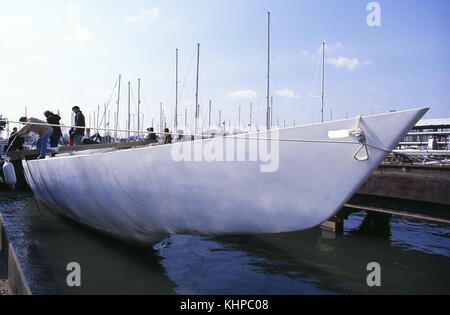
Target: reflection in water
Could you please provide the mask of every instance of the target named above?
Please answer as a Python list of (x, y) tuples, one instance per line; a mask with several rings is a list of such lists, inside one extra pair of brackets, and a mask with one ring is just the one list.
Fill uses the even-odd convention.
[[(345, 235), (338, 235), (317, 229), (299, 232), (273, 235), (210, 237), (173, 235), (153, 249), (132, 246), (102, 235), (58, 215), (42, 205), (37, 206), (30, 194), (18, 194), (0, 193), (0, 208), (32, 289), (34, 293), (60, 293), (81, 294), (104, 293), (175, 294), (335, 294), (358, 293), (362, 294), (381, 293), (450, 293), (448, 282), (450, 261), (448, 226), (430, 224), (418, 221), (393, 218), (381, 235), (374, 234), (369, 221), (359, 214), (353, 215), (346, 223)], [(66, 265), (73, 261), (80, 263), (82, 270), (82, 287), (73, 289), (66, 286)], [(367, 264), (374, 261), (380, 263), (382, 270), (382, 288), (370, 288), (366, 286)]]
[(390, 222), (392, 218), (392, 215), (383, 213), (368, 212), (365, 216), (362, 222), (357, 230), (353, 231), (355, 233), (378, 236), (380, 238), (384, 238), (389, 239), (391, 236), (391, 231)]
[[(11, 195), (6, 198), (0, 198), (0, 202), (2, 214), (7, 224), (8, 232), (16, 250), (33, 293), (59, 294), (170, 294), (174, 292), (174, 285), (166, 275), (160, 263), (161, 259), (154, 250), (137, 247), (115, 240), (95, 232), (53, 212), (40, 203), (38, 207), (31, 194)], [(66, 284), (66, 278), (68, 274), (66, 267), (69, 262), (76, 262), (81, 265), (82, 281), (82, 288), (69, 288)]]

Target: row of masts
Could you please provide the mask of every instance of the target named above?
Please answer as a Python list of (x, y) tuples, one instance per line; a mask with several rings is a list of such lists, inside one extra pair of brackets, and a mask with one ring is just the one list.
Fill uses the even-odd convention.
[[(271, 13), (267, 11), (267, 79), (266, 112), (266, 129), (269, 130), (273, 128), (273, 98), (270, 94), (271, 54)], [(199, 101), (199, 83), (200, 61), (200, 45), (198, 42), (197, 47), (196, 82), (195, 91), (195, 109), (194, 131), (197, 135), (199, 131), (200, 106)], [(174, 130), (178, 130), (179, 123), (178, 118), (178, 105), (179, 97), (178, 93), (179, 87), (179, 50), (177, 47), (175, 55), (175, 107), (173, 124)], [(324, 122), (325, 84), (325, 41), (322, 44), (322, 62), (321, 103), (321, 122)], [(119, 129), (119, 118), (121, 85), (122, 77), (123, 76), (119, 75), (118, 82), (118, 90), (117, 97), (114, 129)], [(143, 129), (140, 106), (141, 104), (141, 79), (138, 79), (137, 123), (137, 130)], [(131, 82), (128, 82), (128, 98), (127, 129), (131, 131)], [(160, 103), (160, 131), (163, 131), (167, 125), (162, 103)], [(211, 119), (212, 101), (209, 101), (208, 124), (209, 130), (212, 125)], [(251, 102), (250, 107), (250, 122), (248, 126), (252, 127), (253, 119), (253, 105)], [(222, 122), (222, 111), (219, 111), (219, 126), (225, 125)], [(106, 125), (107, 106), (105, 104), (105, 111), (103, 115), (103, 119)], [(238, 126), (241, 126), (241, 107), (239, 107), (239, 111)], [(100, 114), (98, 110), (97, 115), (97, 127), (101, 122), (99, 119)], [(187, 116), (187, 109), (185, 109), (185, 127), (188, 121)], [(117, 138), (117, 131), (115, 131), (114, 137)], [(277, 124), (279, 127), (279, 120), (277, 117)], [(286, 127), (286, 122), (284, 119), (284, 124)], [(130, 131), (127, 136), (130, 137)], [(108, 116), (110, 115), (108, 110)]]
[[(89, 114), (88, 121), (88, 126), (93, 127), (94, 132), (99, 129), (105, 130), (105, 134), (111, 135), (110, 130), (114, 132), (115, 128), (110, 129), (111, 125), (116, 125), (116, 117), (114, 124), (110, 124), (111, 118), (111, 111), (107, 109), (107, 105), (105, 102), (104, 106), (105, 120), (100, 111), (100, 105), (93, 113), (93, 115)], [(232, 126), (237, 130), (246, 131), (260, 131), (254, 119), (254, 105), (252, 101), (249, 105), (248, 118), (248, 123), (242, 120), (242, 106), (237, 106), (238, 116), (236, 119), (237, 124)], [(208, 132), (218, 127), (222, 129), (227, 125), (231, 127), (232, 118), (229, 118), (222, 120), (222, 110), (218, 110), (218, 120), (213, 119), (212, 106), (212, 100), (209, 100), (207, 127)], [(129, 117), (126, 121), (127, 130), (130, 130), (127, 134), (131, 137), (132, 130), (138, 130), (140, 134), (144, 134), (146, 132), (144, 129), (144, 113), (140, 112), (136, 115), (135, 113), (130, 113)], [(289, 120), (282, 118), (280, 119), (278, 115), (274, 116), (273, 109), (273, 97), (271, 97), (270, 114), (270, 128), (277, 127), (288, 127), (292, 120), (292, 126), (296, 126), (296, 119)], [(168, 127), (168, 120), (162, 101), (160, 104), (160, 112), (158, 128), (161, 132)], [(189, 127), (189, 121), (188, 109), (186, 108), (183, 113), (184, 119), (184, 127)], [(333, 111), (329, 110), (329, 120), (333, 121)], [(150, 127), (155, 127), (155, 120), (151, 118), (150, 123)], [(174, 131), (178, 131), (178, 125), (176, 128), (174, 123)], [(345, 118), (348, 119), (348, 113), (345, 113)], [(113, 114), (115, 118), (118, 114), (114, 112)], [(203, 125), (204, 129), (207, 125)], [(115, 135), (118, 133), (115, 130)]]
[[(233, 119), (229, 118), (223, 119), (222, 109), (218, 111), (218, 120), (213, 119), (212, 104), (212, 100), (209, 101), (207, 125), (203, 122), (202, 131), (209, 131), (216, 130), (216, 126), (224, 130), (226, 125), (231, 126), (231, 122), (234, 121), (238, 124), (233, 124), (234, 130), (249, 131), (255, 131), (260, 130), (254, 119), (255, 110), (253, 102), (249, 103), (248, 120), (243, 122), (243, 106), (237, 106), (238, 117)], [(120, 129), (116, 120), (117, 115), (116, 111), (112, 114), (115, 119), (114, 124), (110, 124), (111, 118), (111, 112), (108, 108), (105, 102), (102, 115), (100, 106), (91, 114), (88, 115), (88, 125), (96, 133), (100, 128), (107, 134), (112, 136), (111, 131), (113, 131), (115, 138), (117, 133), (116, 129)], [(146, 133), (144, 129), (144, 113), (138, 111), (138, 116), (134, 113), (127, 114), (126, 126), (128, 131), (126, 133), (129, 137), (138, 130), (140, 135)], [(271, 97), (270, 115), (271, 119), (270, 128), (286, 126), (287, 120), (274, 117), (273, 108), (273, 97)], [(168, 120), (162, 101), (160, 107), (159, 123), (156, 128), (162, 132), (168, 125)], [(185, 108), (184, 115), (184, 127), (190, 127), (190, 122), (187, 108)], [(155, 127), (155, 120), (151, 119), (150, 127)], [(117, 124), (118, 128), (109, 128)], [(174, 131), (178, 131), (174, 124)], [(295, 126), (296, 120), (292, 119)], [(279, 123), (284, 121), (284, 125)]]

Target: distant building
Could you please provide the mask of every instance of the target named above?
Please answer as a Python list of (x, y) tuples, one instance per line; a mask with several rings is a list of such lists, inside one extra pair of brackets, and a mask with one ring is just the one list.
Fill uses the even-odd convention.
[[(450, 118), (441, 118), (439, 119), (428, 119), (420, 120), (407, 136), (406, 136), (401, 144), (401, 148), (410, 147), (414, 147), (427, 146), (429, 142), (430, 137), (433, 137), (437, 145), (437, 149), (441, 149), (445, 150), (448, 149), (449, 138), (450, 134)], [(415, 132), (418, 135), (414, 135)]]

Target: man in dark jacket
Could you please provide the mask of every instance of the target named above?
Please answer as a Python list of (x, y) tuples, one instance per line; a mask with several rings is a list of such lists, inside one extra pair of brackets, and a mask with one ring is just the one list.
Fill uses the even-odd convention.
[[(53, 130), (53, 134), (50, 138), (50, 147), (55, 148), (59, 147), (58, 146), (59, 141), (62, 136), (62, 132), (60, 127), (54, 126), (52, 126)], [(55, 114), (50, 111), (46, 111), (44, 114), (46, 118), (47, 123), (51, 125), (60, 125), (60, 122), (61, 118), (59, 115)]]
[(73, 136), (73, 140), (70, 145), (72, 146), (77, 145), (81, 145), (83, 136), (84, 136), (85, 130), (85, 118), (83, 114), (78, 106), (74, 106), (72, 109), (75, 115), (75, 126), (78, 127), (84, 127), (82, 128), (71, 128), (70, 131), (71, 139)]
[(145, 139), (144, 141), (149, 141), (151, 143), (156, 143), (158, 142), (158, 138), (155, 132), (154, 133), (154, 128), (152, 127), (150, 128), (147, 129), (147, 130), (149, 133)]
[(173, 139), (172, 138), (172, 134), (170, 132), (169, 128), (165, 128), (164, 131), (165, 135), (164, 136), (164, 144), (171, 144)]

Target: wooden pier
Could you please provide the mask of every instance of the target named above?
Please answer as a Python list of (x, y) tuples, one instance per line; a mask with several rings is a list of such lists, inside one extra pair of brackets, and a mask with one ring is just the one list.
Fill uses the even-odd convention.
[(359, 194), (375, 196), (388, 197), (441, 204), (450, 206), (450, 165), (428, 165), (406, 164), (382, 164), (373, 174), (370, 178), (360, 190)]
[(392, 215), (445, 224), (450, 224), (450, 166), (440, 165), (428, 165), (406, 164), (399, 163), (395, 164), (385, 163), (380, 166), (358, 192), (344, 207), (336, 216), (322, 224), (322, 228), (336, 232), (343, 232), (344, 224), (349, 215), (358, 212), (367, 212), (368, 221), (375, 226), (379, 225), (383, 230)]
[(4, 294), (13, 295), (32, 295), (31, 291), (18, 259), (14, 248), (9, 239), (1, 214), (0, 215), (0, 281), (3, 287)]
[[(128, 149), (143, 146), (149, 145), (151, 143), (148, 141), (138, 141), (136, 142), (126, 142), (108, 143), (96, 144), (73, 146), (69, 146), (61, 147), (57, 153), (58, 154), (64, 154), (83, 151), (90, 150), (111, 148), (112, 149)], [(10, 157), (11, 161), (20, 160), (29, 160), (36, 159), (39, 155), (39, 150), (27, 150), (25, 151), (20, 151), (8, 153), (7, 156)], [(52, 151), (47, 151), (48, 153)]]

